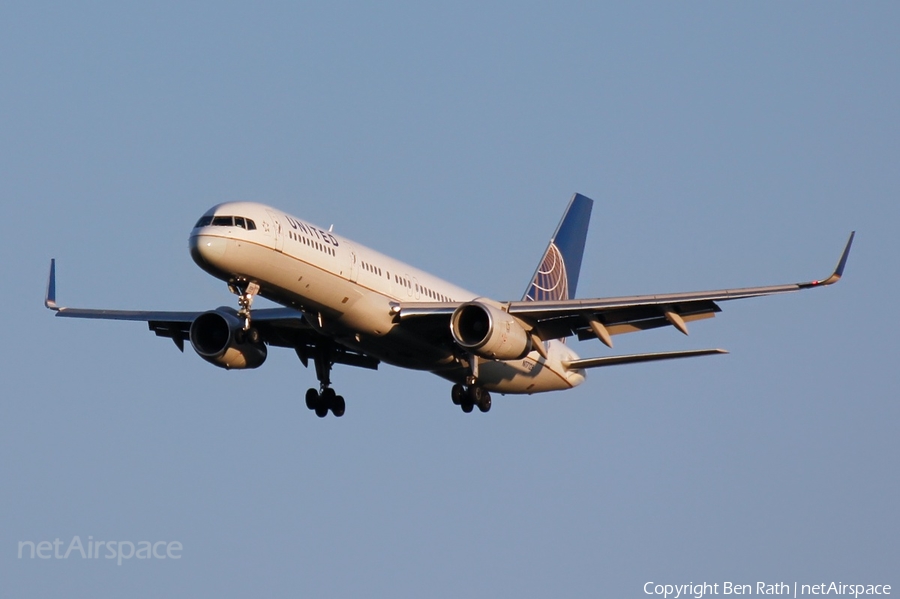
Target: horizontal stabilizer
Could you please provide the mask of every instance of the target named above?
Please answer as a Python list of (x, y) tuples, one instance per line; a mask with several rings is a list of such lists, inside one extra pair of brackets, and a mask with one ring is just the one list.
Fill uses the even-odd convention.
[(568, 370), (573, 370), (625, 364), (682, 358), (693, 357), (717, 354), (727, 354), (728, 352), (722, 349), (705, 349), (701, 350), (694, 350), (638, 354), (581, 359), (563, 363)]

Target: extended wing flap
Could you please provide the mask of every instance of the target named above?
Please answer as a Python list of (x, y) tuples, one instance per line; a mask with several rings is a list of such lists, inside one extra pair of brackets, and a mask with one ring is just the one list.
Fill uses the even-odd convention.
[[(664, 316), (657, 315), (651, 318), (639, 319), (624, 321), (611, 325), (605, 327), (610, 335), (615, 335), (643, 331), (672, 325)], [(712, 311), (686, 315), (682, 315), (683, 321), (688, 323), (715, 317), (715, 313), (721, 310)], [(574, 331), (580, 340), (593, 339), (596, 335), (587, 327), (579, 326)]]

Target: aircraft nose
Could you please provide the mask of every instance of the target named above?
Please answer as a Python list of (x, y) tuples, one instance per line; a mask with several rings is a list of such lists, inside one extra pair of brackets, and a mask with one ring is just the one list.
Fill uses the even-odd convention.
[(224, 257), (227, 243), (225, 239), (216, 236), (202, 235), (195, 235), (190, 238), (189, 245), (191, 256), (197, 265), (203, 268), (216, 264)]

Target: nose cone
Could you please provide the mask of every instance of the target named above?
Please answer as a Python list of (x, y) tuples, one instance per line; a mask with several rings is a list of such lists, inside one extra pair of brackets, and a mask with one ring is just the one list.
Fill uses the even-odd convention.
[(208, 271), (214, 270), (221, 264), (226, 252), (227, 240), (218, 236), (204, 235), (200, 234), (191, 236), (189, 242), (189, 247), (192, 258), (198, 266)]

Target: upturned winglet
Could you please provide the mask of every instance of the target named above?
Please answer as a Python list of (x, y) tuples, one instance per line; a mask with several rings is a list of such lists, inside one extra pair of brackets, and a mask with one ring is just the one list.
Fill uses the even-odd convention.
[(855, 231), (852, 231), (833, 274), (824, 280), (818, 280), (807, 283), (800, 284), (799, 288), (807, 288), (830, 285), (835, 283), (841, 279), (849, 254), (853, 240), (855, 235)]
[(55, 259), (51, 259), (50, 268), (45, 298), (45, 307), (55, 311), (60, 310), (56, 302), (55, 262)]

